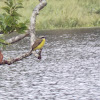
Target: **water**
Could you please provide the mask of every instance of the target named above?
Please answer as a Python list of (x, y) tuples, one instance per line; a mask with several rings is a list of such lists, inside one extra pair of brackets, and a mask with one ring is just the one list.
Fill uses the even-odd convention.
[[(43, 49), (42, 54), (42, 60), (39, 60), (32, 55), (22, 60), (11, 65), (6, 65), (0, 66), (0, 100), (100, 100), (100, 29), (81, 29), (79, 30), (63, 30), (59, 31), (59, 30), (43, 32), (44, 33), (41, 34), (46, 36), (46, 43)], [(18, 56), (18, 55), (28, 51), (29, 45), (29, 37), (27, 37), (27, 38), (21, 41), (14, 45), (7, 47), (6, 51), (3, 52), (5, 56), (5, 58), (14, 57)]]

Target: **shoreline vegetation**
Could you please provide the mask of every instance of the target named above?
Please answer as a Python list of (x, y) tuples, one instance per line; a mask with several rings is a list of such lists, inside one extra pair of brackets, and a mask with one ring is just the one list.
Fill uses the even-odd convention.
[[(38, 18), (37, 16), (36, 25), (36, 30), (49, 30), (60, 29), (64, 29), (85, 28), (91, 28), (100, 27), (100, 0), (47, 0), (47, 6), (41, 11), (40, 12)], [(27, 18), (29, 21), (32, 13), (32, 11), (37, 4), (39, 3), (38, 0), (23, 0), (23, 4), (24, 8), (19, 10), (19, 12), (22, 16), (21, 20), (19, 21), (21, 22), (25, 21)], [(0, 8), (4, 6), (4, 0), (0, 0)], [(4, 11), (0, 9), (1, 10), (0, 14), (4, 13), (2, 12)]]
[(37, 34), (50, 34), (54, 33), (58, 34), (65, 33), (73, 33), (74, 32), (81, 33), (79, 32), (84, 33), (89, 32), (90, 33), (94, 31), (100, 31), (100, 27), (81, 27), (79, 28), (72, 28), (58, 29), (54, 29), (50, 30), (52, 29), (42, 30), (36, 30)]

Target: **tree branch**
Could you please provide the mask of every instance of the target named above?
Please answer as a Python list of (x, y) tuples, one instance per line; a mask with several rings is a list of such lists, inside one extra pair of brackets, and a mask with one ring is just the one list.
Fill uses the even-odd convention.
[(30, 22), (31, 22), (30, 25), (30, 29), (31, 43), (31, 48), (34, 43), (35, 39), (35, 33), (36, 35), (35, 31), (36, 17), (39, 13), (39, 9), (40, 10), (45, 6), (46, 6), (47, 3), (46, 0), (39, 0), (40, 2), (35, 8), (33, 11)]
[(22, 59), (27, 57), (31, 55), (32, 53), (32, 51), (39, 60), (41, 57), (41, 51), (42, 51), (41, 49), (37, 55), (34, 50), (33, 52), (32, 49), (32, 45), (33, 45), (35, 40), (35, 36), (36, 32), (35, 31), (36, 17), (39, 13), (39, 9), (40, 11), (43, 7), (44, 9), (44, 5), (45, 7), (47, 3), (46, 0), (39, 0), (40, 2), (35, 8), (33, 11), (30, 22), (29, 33), (19, 35), (8, 40), (6, 42), (10, 44), (14, 43), (22, 39), (30, 34), (30, 40), (31, 44), (29, 45), (31, 45), (31, 49), (29, 49), (29, 52), (23, 54), (15, 58), (8, 60), (3, 60), (2, 64), (11, 64), (17, 61), (22, 60)]
[[(35, 29), (36, 17), (39, 13), (39, 10), (43, 9), (45, 5), (46, 7), (47, 3), (46, 0), (39, 0), (40, 2), (35, 8), (33, 11), (32, 16), (30, 22), (31, 22), (30, 26), (29, 31), (26, 32), (26, 34), (21, 34), (12, 38), (11, 38), (5, 41), (8, 43), (5, 43), (6, 45), (15, 43), (16, 42), (17, 42), (22, 39), (29, 35), (31, 35), (32, 39), (31, 37), (31, 45), (35, 43), (34, 42), (35, 36), (31, 34), (35, 34)], [(29, 34), (29, 32), (30, 32), (30, 33)]]
[(25, 33), (27, 34), (21, 34), (17, 36), (11, 38), (7, 40), (6, 39), (7, 44), (12, 44), (16, 42), (17, 42), (22, 39), (29, 35), (29, 32)]
[(3, 60), (2, 64), (8, 64), (9, 65), (17, 61), (22, 60), (22, 59), (27, 57), (31, 55), (32, 53), (31, 49), (30, 51), (19, 56), (15, 58), (8, 60)]

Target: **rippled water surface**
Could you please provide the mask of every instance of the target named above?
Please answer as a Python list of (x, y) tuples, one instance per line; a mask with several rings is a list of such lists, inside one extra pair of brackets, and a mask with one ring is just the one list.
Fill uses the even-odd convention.
[[(56, 30), (58, 31), (48, 31), (43, 33), (45, 34), (41, 34), (46, 36), (46, 43), (43, 49), (42, 54), (42, 60), (39, 60), (32, 55), (18, 62), (11, 65), (6, 65), (0, 66), (0, 100), (100, 100), (100, 29), (90, 30), (92, 29), (86, 30), (82, 29), (84, 30), (78, 30), (68, 31), (66, 30), (62, 31)], [(29, 37), (26, 37), (25, 39), (21, 41), (14, 45), (7, 47), (6, 51), (3, 52), (5, 56), (5, 58), (14, 57), (18, 56), (18, 55), (28, 51), (29, 45)]]

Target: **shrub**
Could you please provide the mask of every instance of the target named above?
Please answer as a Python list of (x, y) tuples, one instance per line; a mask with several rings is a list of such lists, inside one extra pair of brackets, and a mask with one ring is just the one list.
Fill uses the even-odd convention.
[(18, 9), (23, 8), (22, 1), (18, 0), (6, 0), (5, 3), (6, 6), (1, 8), (5, 11), (4, 13), (0, 15), (0, 31), (3, 33), (11, 33), (15, 31), (19, 33), (23, 33), (27, 28), (26, 24), (27, 24), (28, 21), (22, 22), (24, 23), (19, 23), (20, 17), (22, 16), (18, 13)]

